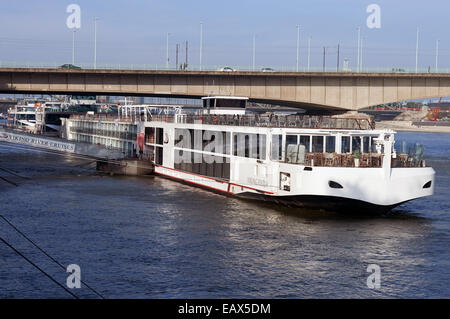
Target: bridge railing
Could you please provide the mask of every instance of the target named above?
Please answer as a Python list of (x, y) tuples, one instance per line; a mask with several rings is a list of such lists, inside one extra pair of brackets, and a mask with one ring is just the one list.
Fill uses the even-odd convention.
[(337, 69), (336, 66), (332, 67), (299, 67), (298, 69), (294, 66), (275, 66), (261, 65), (253, 67), (244, 65), (242, 66), (208, 65), (190, 65), (186, 68), (182, 68), (171, 65), (168, 66), (160, 64), (118, 63), (97, 63), (95, 67), (93, 63), (87, 62), (83, 62), (75, 63), (74, 67), (70, 63), (60, 62), (33, 62), (3, 61), (0, 60), (0, 68), (38, 68), (61, 69), (84, 69), (113, 70), (172, 71), (177, 71), (181, 72), (194, 71), (213, 71), (232, 72), (236, 71), (241, 72), (261, 72), (265, 73), (282, 72), (307, 72), (312, 73), (323, 72), (330, 73), (334, 72), (343, 73), (396, 73), (400, 74), (405, 73), (450, 73), (450, 68), (441, 68), (437, 69), (429, 67), (416, 69), (414, 68), (406, 68), (393, 66), (391, 67), (364, 67), (359, 72), (354, 68), (341, 68)]

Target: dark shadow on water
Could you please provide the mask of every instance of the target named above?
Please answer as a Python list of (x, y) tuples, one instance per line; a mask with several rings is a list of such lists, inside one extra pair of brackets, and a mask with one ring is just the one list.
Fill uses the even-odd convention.
[[(409, 210), (403, 206), (399, 206), (385, 213), (380, 213), (376, 214), (364, 212), (340, 212), (323, 209), (318, 209), (295, 207), (257, 199), (243, 198), (232, 195), (227, 195), (220, 192), (216, 192), (187, 184), (188, 188), (181, 188), (177, 186), (185, 184), (162, 177), (151, 175), (153, 176), (133, 177), (120, 177), (122, 178), (140, 180), (145, 185), (146, 181), (152, 181), (156, 176), (156, 181), (160, 180), (164, 181), (164, 187), (175, 192), (182, 192), (196, 190), (202, 190), (201, 194), (208, 196), (211, 194), (218, 195), (226, 201), (232, 201), (240, 202), (261, 208), (261, 211), (272, 211), (288, 217), (298, 218), (306, 220), (317, 221), (323, 220), (338, 221), (359, 221), (388, 220), (395, 221), (399, 220), (420, 221), (429, 221), (429, 218), (418, 215), (414, 212)], [(163, 186), (158, 183), (160, 187)]]
[(387, 220), (407, 220), (428, 221), (428, 218), (418, 215), (402, 207), (397, 207), (386, 213), (376, 214), (359, 213), (355, 212), (340, 212), (322, 209), (315, 209), (296, 207), (290, 207), (268, 202), (260, 202), (253, 200), (239, 198), (238, 200), (247, 202), (262, 208), (273, 210), (286, 216), (312, 220), (360, 221)]

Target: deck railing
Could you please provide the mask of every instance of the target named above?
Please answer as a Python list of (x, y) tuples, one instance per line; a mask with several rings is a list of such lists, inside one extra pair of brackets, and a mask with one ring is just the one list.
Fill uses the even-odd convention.
[[(304, 165), (308, 166), (331, 167), (357, 167), (366, 168), (370, 167), (375, 168), (380, 168), (382, 165), (382, 161), (383, 155), (376, 153), (368, 153), (362, 154), (357, 158), (352, 154), (325, 153), (305, 153)], [(359, 158), (359, 163), (355, 160)]]
[(234, 126), (257, 127), (272, 127), (295, 128), (324, 129), (344, 129), (367, 130), (376, 128), (373, 120), (353, 118), (340, 118), (328, 116), (289, 115), (200, 115), (195, 115), (181, 114), (177, 115), (171, 114), (169, 115), (153, 115), (147, 119), (153, 121), (160, 121), (172, 123), (197, 124)]
[[(358, 157), (356, 157), (352, 154), (324, 153), (306, 153), (304, 160), (300, 163), (291, 163), (294, 164), (301, 164), (306, 166), (321, 167), (349, 167), (372, 168), (381, 168), (384, 154), (372, 153), (366, 153), (362, 154)], [(391, 164), (392, 168), (424, 167), (425, 167), (425, 163), (422, 157), (408, 154), (397, 154), (395, 159), (393, 157)]]
[(111, 130), (107, 130), (90, 127), (91, 128), (77, 127), (71, 127), (70, 130), (73, 133), (77, 133), (89, 135), (95, 135), (105, 137), (110, 137), (119, 139), (135, 141), (137, 137), (137, 133), (125, 132)]
[(233, 126), (256, 127), (272, 127), (295, 128), (328, 129), (342, 129), (365, 130), (375, 129), (375, 123), (373, 119), (353, 118), (343, 118), (328, 116), (289, 115), (260, 115), (256, 114), (248, 115), (226, 115), (222, 114), (214, 115), (175, 114), (145, 115), (141, 114), (131, 116), (123, 117), (116, 114), (97, 114), (93, 115), (74, 115), (70, 118), (76, 119), (102, 121), (117, 121), (131, 123), (143, 122), (146, 120), (150, 122), (155, 121), (171, 123), (190, 124), (218, 125)]

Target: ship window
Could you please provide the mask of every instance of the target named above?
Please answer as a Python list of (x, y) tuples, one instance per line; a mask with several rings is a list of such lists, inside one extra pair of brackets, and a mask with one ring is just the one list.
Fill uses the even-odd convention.
[(266, 135), (262, 134), (257, 134), (257, 140), (258, 154), (257, 158), (260, 159), (265, 160), (266, 158)]
[(191, 149), (192, 148), (191, 143), (191, 137), (190, 130), (184, 129), (175, 129), (175, 146), (178, 147), (189, 149)]
[(191, 148), (197, 150), (201, 151), (203, 146), (203, 142), (202, 141), (203, 137), (202, 132), (201, 130), (189, 130), (191, 135)]
[(250, 139), (249, 135), (245, 135), (244, 138), (245, 143), (244, 141), (245, 148), (244, 157), (247, 157), (248, 158), (250, 154)]
[(164, 132), (163, 128), (156, 128), (156, 144), (162, 145), (163, 143), (163, 135), (164, 137), (163, 130)]
[(216, 145), (211, 145), (214, 144), (216, 140), (216, 136), (217, 132), (211, 131), (202, 131), (202, 149), (203, 151), (208, 150), (212, 152), (217, 150), (216, 149), (215, 146), (213, 151), (211, 148)]
[(290, 145), (292, 144), (297, 145), (297, 135), (286, 135), (286, 145)]
[(272, 146), (271, 155), (271, 159), (275, 161), (279, 161), (282, 160), (282, 135), (278, 134), (279, 135), (272, 135), (272, 143), (271, 148)]
[(363, 139), (363, 153), (369, 153), (369, 149), (370, 137), (368, 136), (364, 136)]
[(231, 133), (229, 132), (223, 132), (224, 136), (224, 154), (228, 154), (229, 156), (230, 152), (231, 136)]
[(377, 152), (376, 148), (376, 144), (374, 140), (377, 137), (375, 136), (371, 136), (370, 138), (371, 148), (371, 152), (375, 153)]
[(211, 106), (211, 100), (209, 99), (204, 99), (203, 102), (203, 107), (206, 108), (207, 108)]
[(235, 133), (233, 137), (233, 155), (236, 156), (251, 158), (260, 159), (264, 159), (266, 158), (265, 154), (266, 150), (266, 136), (262, 134), (253, 134), (239, 133)]
[(312, 139), (312, 152), (319, 153), (323, 153), (323, 149), (324, 137), (322, 136), (313, 136)]
[(203, 131), (203, 151), (207, 151), (224, 154), (229, 154), (229, 145), (230, 133), (221, 131)]
[(300, 137), (300, 143), (298, 144), (303, 145), (304, 145), (307, 153), (308, 152), (310, 151), (310, 136), (302, 135)]
[(335, 143), (336, 137), (334, 136), (327, 136), (326, 139), (326, 152), (331, 153), (335, 152)]
[[(216, 104), (215, 106), (220, 108), (223, 107), (241, 108), (245, 108), (246, 102), (245, 100), (240, 100), (222, 99), (216, 99)], [(213, 104), (211, 104), (211, 107), (213, 107)]]
[(161, 147), (156, 147), (155, 162), (158, 165), (162, 165), (163, 163), (163, 148)]
[[(145, 142), (147, 143), (154, 144), (155, 134), (155, 128), (153, 127), (146, 127), (145, 130)], [(121, 132), (123, 131), (122, 127), (124, 126), (120, 125), (119, 128), (119, 132)]]
[(329, 187), (337, 189), (342, 189), (343, 187), (342, 185), (334, 181), (329, 181)]
[[(201, 154), (201, 153), (186, 151), (177, 150), (174, 154), (175, 158), (174, 168), (184, 171), (202, 175), (212, 177), (223, 179), (230, 179), (230, 165), (229, 158), (218, 156)], [(206, 161), (206, 157), (208, 160)]]
[(350, 136), (342, 136), (341, 141), (341, 153), (349, 153), (350, 151)]
[(175, 134), (174, 145), (178, 147), (182, 147), (181, 143), (184, 139), (185, 137), (182, 130), (180, 129), (175, 129)]
[(359, 136), (352, 136), (352, 151), (358, 150), (361, 151), (361, 137)]

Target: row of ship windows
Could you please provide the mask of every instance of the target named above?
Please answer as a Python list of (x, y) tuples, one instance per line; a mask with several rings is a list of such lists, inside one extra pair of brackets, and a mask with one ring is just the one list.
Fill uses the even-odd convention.
[(84, 121), (74, 120), (73, 122), (72, 120), (70, 125), (72, 128), (93, 129), (97, 129), (107, 131), (126, 132), (133, 133), (137, 133), (137, 127), (136, 125), (128, 124), (122, 124), (118, 122), (116, 123), (106, 123), (99, 120), (100, 121)]
[[(335, 152), (343, 154), (352, 152), (358, 150), (363, 153), (376, 152), (374, 140), (375, 136), (341, 136), (341, 145), (340, 150), (336, 150), (336, 136), (325, 136), (303, 135), (286, 135), (286, 145), (304, 145), (306, 150), (309, 152), (324, 152), (331, 153)], [(281, 135), (274, 135), (275, 140), (280, 139)]]
[(76, 134), (74, 139), (78, 142), (82, 142), (86, 143), (103, 145), (104, 146), (122, 150), (131, 155), (134, 151), (134, 147), (133, 143), (124, 141), (122, 141), (115, 139), (111, 139), (100, 137), (90, 135)]
[[(175, 147), (200, 151), (205, 151), (223, 154), (230, 155), (230, 151), (231, 133), (229, 132), (187, 129), (175, 129)], [(266, 134), (246, 133), (233, 133), (232, 155), (236, 156), (266, 160)]]
[[(221, 154), (230, 155), (230, 144), (232, 141), (232, 147), (231, 151), (233, 156), (259, 159), (266, 160), (266, 135), (253, 133), (233, 133), (232, 136), (230, 132), (186, 129), (175, 129), (175, 147), (200, 151), (206, 151)], [(320, 153), (339, 153), (343, 154), (352, 152), (358, 150), (362, 153), (376, 152), (374, 140), (375, 136), (340, 136), (340, 149), (337, 149), (336, 136), (289, 134), (286, 137), (286, 149), (288, 145), (304, 145), (307, 152)], [(164, 132), (163, 128), (146, 128), (146, 142), (153, 144), (163, 145), (163, 140)], [(282, 134), (272, 135), (272, 159), (282, 160)]]
[(70, 130), (71, 133), (78, 133), (90, 135), (96, 135), (104, 137), (112, 137), (120, 139), (133, 140), (135, 140), (138, 134), (134, 133), (125, 131), (125, 132), (106, 130), (99, 129), (93, 128), (83, 128), (71, 127)]
[(230, 176), (230, 167), (229, 158), (217, 156), (206, 155), (209, 160), (205, 160), (205, 154), (198, 153), (179, 150), (181, 151), (175, 151), (175, 159), (174, 168), (184, 171), (206, 176), (229, 180)]

